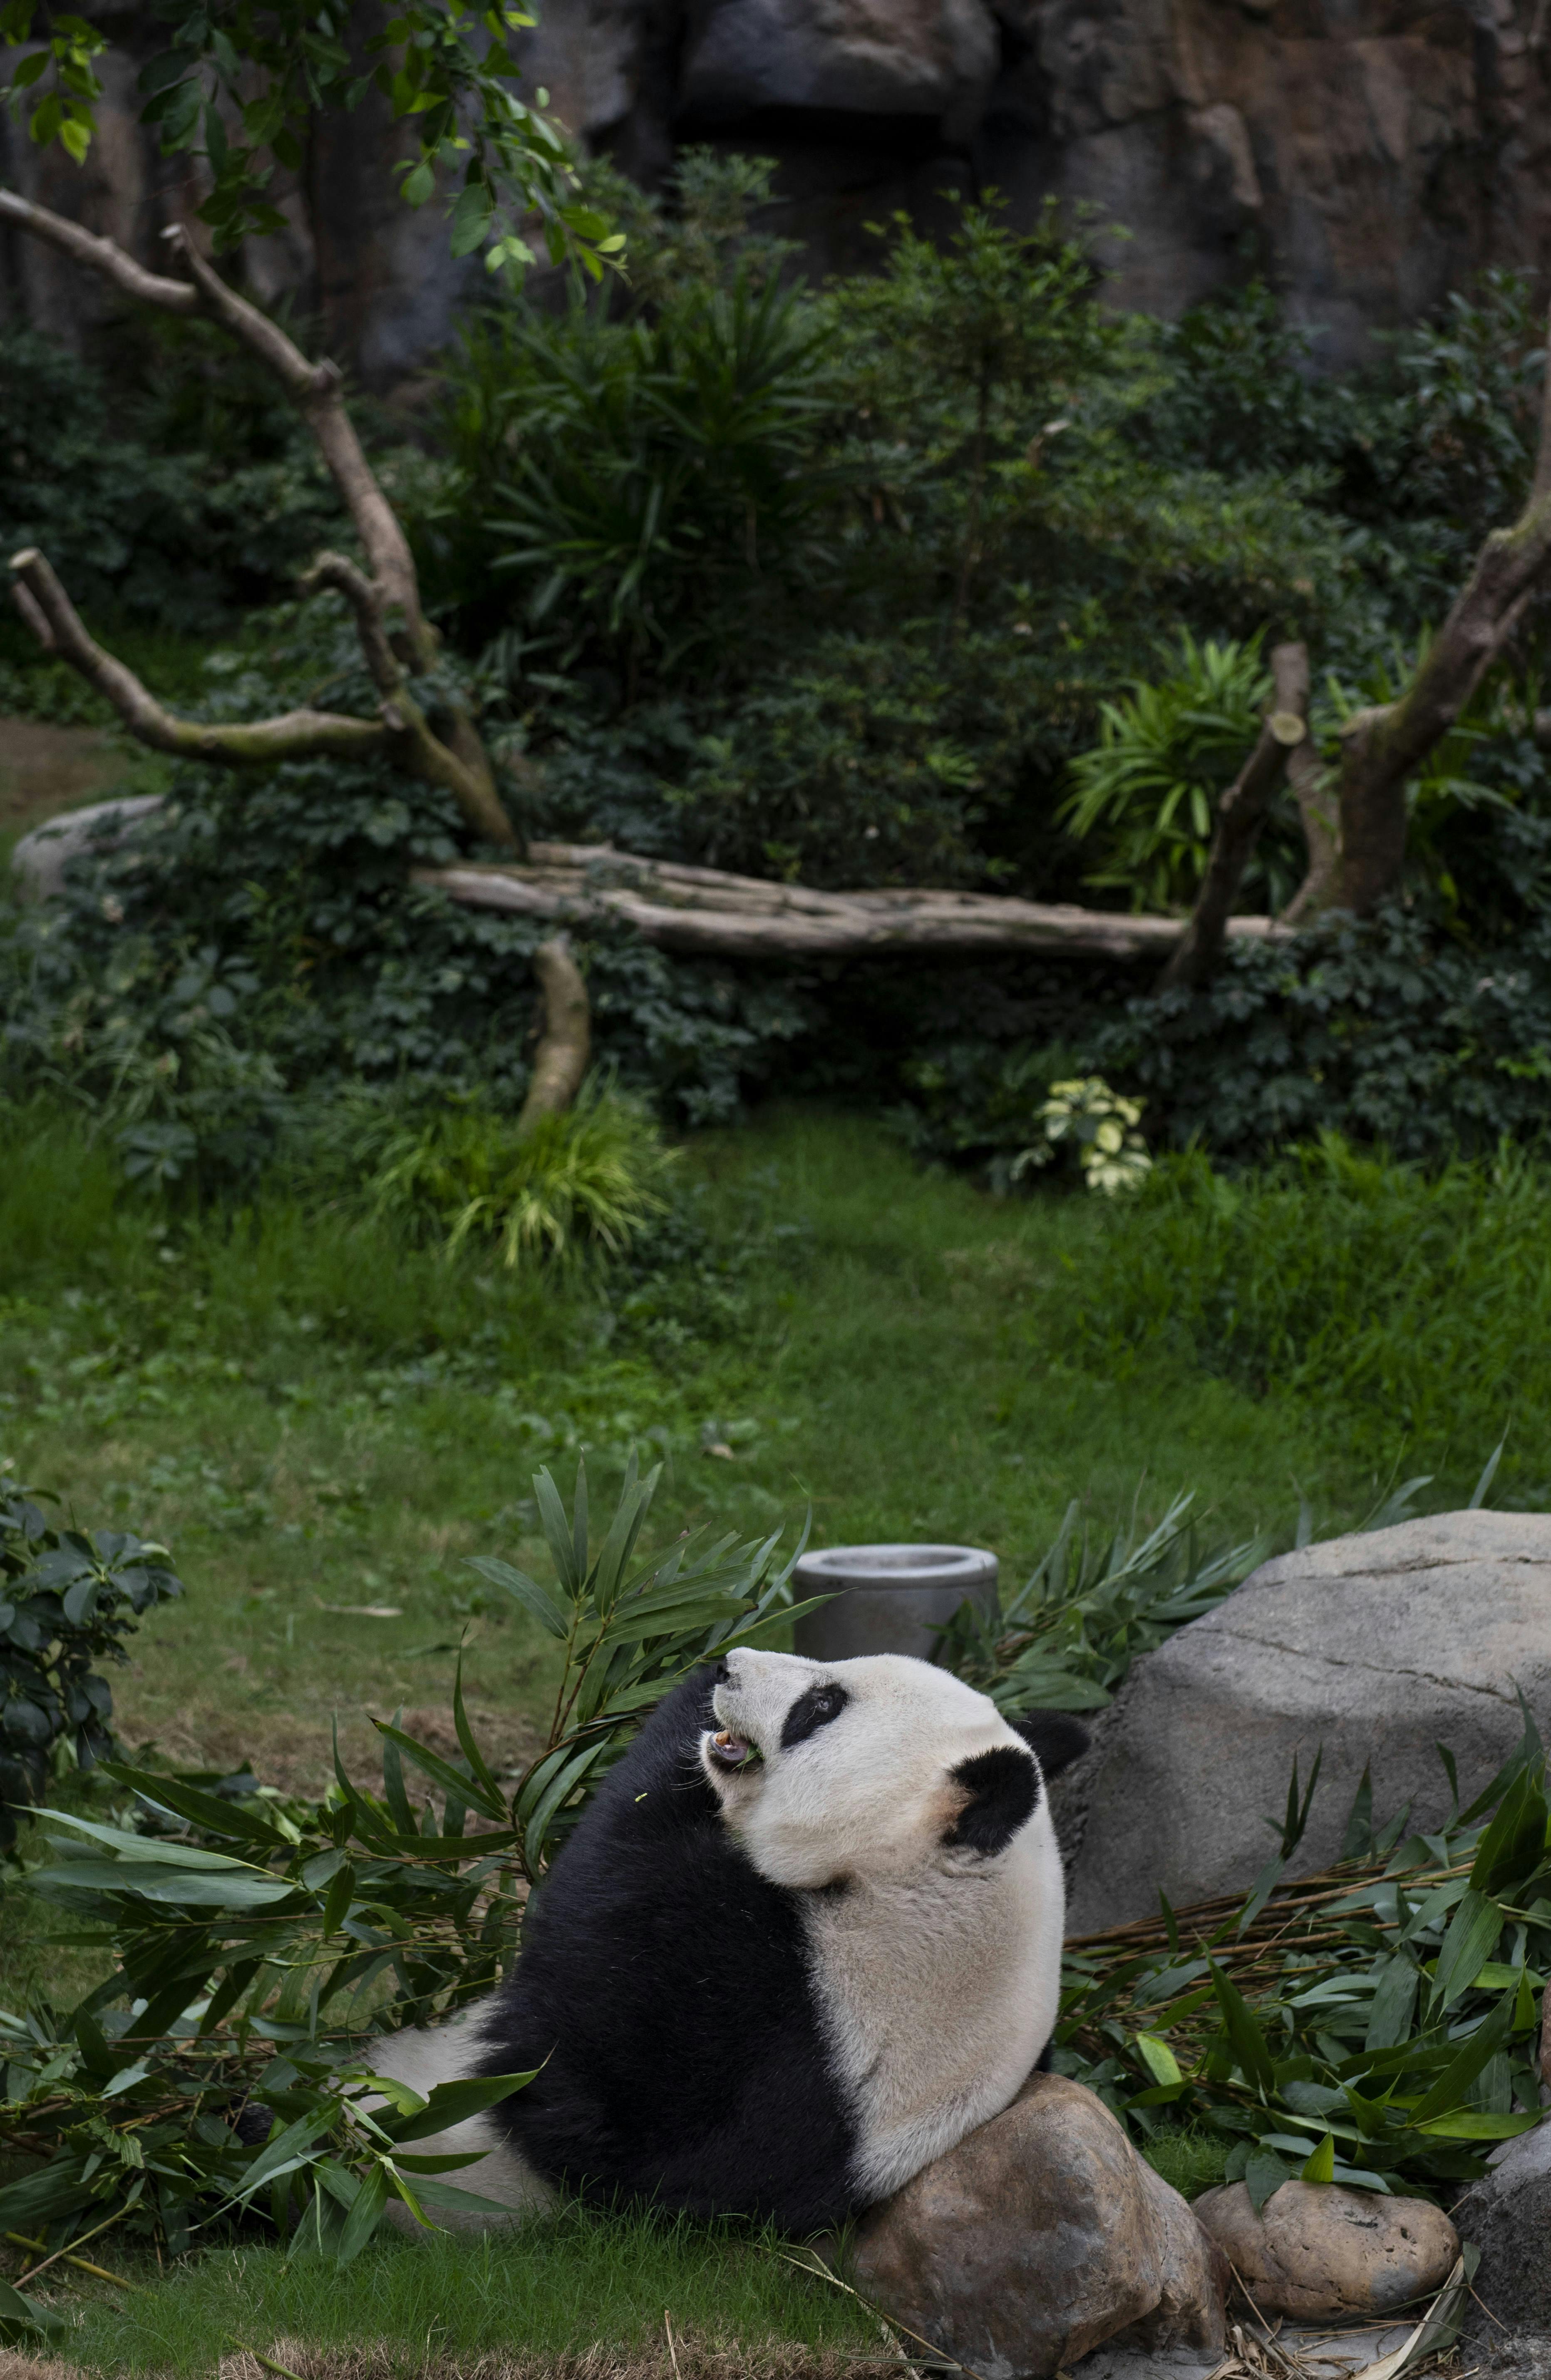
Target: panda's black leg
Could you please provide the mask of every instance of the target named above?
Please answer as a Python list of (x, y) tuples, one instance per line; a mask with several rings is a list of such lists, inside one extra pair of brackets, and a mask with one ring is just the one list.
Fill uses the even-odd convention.
[(1053, 2042), (1048, 2039), (1032, 2070), (1039, 2072), (1046, 2072), (1053, 2071)]

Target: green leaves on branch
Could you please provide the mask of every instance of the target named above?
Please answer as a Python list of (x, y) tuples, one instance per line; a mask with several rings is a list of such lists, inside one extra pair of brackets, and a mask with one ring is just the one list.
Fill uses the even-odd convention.
[[(94, 128), (94, 108), (104, 91), (93, 63), (107, 45), (104, 34), (77, 16), (38, 7), (35, 0), (6, 0), (0, 7), (0, 46), (23, 49), (4, 92), (15, 117), (26, 115), (31, 141), (44, 147), (56, 140), (77, 164), (84, 163)], [(37, 46), (31, 46), (37, 18), (44, 19), (37, 30)]]
[[(580, 200), (568, 144), (557, 126), (516, 96), (511, 36), (535, 22), (522, 8), (462, 5), (464, 0), (407, 0), (384, 23), (378, 11), (289, 0), (258, 10), (250, 0), (209, 0), (190, 12), (182, 0), (154, 0), (153, 14), (168, 26), (171, 41), (140, 72), (141, 120), (158, 129), (164, 154), (189, 153), (206, 164), (214, 186), (199, 211), (221, 252), (286, 224), (272, 189), (276, 171), (298, 173), (317, 115), (354, 110), (372, 89), (413, 132), (413, 152), (399, 164), (404, 199), (421, 206), (455, 174), (462, 185), (452, 209), (452, 250), (458, 257), (484, 245), (490, 268), (519, 277), (534, 254), (521, 228), (534, 217), (552, 262), (577, 261), (596, 280), (624, 244), (605, 219)], [(24, 55), (10, 86), (14, 108), (52, 67), (53, 84), (30, 118), (31, 137), (43, 146), (57, 138), (79, 164), (85, 156), (102, 89), (91, 64), (107, 44), (96, 27), (33, 0), (7, 0), (0, 9), (0, 41), (44, 45)]]
[(39, 1799), (56, 1746), (67, 1746), (78, 1767), (89, 1767), (113, 1749), (111, 1691), (96, 1664), (127, 1659), (121, 1642), (145, 1610), (182, 1591), (165, 1548), (125, 1533), (55, 1530), (26, 1490), (0, 1487), (0, 1853), (16, 1841), (15, 1811)]
[[(442, 2085), (427, 2098), (369, 2072), (371, 2035), (446, 2017), (494, 1987), (516, 1953), (523, 1901), (642, 1714), (690, 1668), (731, 1643), (761, 1642), (795, 1615), (777, 1541), (679, 1538), (661, 1556), (639, 1550), (657, 1474), (639, 1480), (633, 1462), (594, 1554), (584, 1469), (568, 1512), (547, 1470), (533, 1484), (556, 1577), (551, 1584), (492, 1557), (474, 1565), (565, 1648), (559, 1686), (545, 1749), (517, 1780), (498, 1779), (472, 1734), (458, 1673), (452, 1706), (458, 1756), (446, 1758), (396, 1724), (381, 1723), (382, 1792), (367, 1792), (336, 1759), (336, 1781), (321, 1803), (286, 1803), (252, 1779), (104, 1765), (130, 1800), (109, 1822), (49, 1811), (48, 1857), (25, 1879), (31, 1889), (91, 1924), (112, 1947), (111, 1972), (67, 2015), (42, 2005), (0, 2019), (0, 2152), (23, 2152), (32, 2169), (0, 2191), (0, 2230), (47, 2231), (51, 2249), (114, 2222), (181, 2252), (211, 2221), (239, 2208), (266, 2217), (303, 2250), (348, 2262), (397, 2201), (418, 2222), (482, 2203), (466, 2158), (418, 2155), (413, 2145), (526, 2083), (526, 2074)], [(438, 1798), (412, 1805), (406, 1770), (417, 1771)], [(0, 2324), (26, 2329), (32, 2316), (0, 2298)]]
[(1319, 1763), (1301, 1794), (1295, 1775), (1285, 1818), (1267, 1819), (1282, 1848), (1249, 1896), (1163, 1912), (1155, 1925), (1123, 1927), (1069, 1950), (1056, 2065), (1093, 2087), (1143, 2140), (1166, 2124), (1217, 2135), (1227, 2180), (1243, 2180), (1257, 2208), (1288, 2178), (1414, 2193), (1478, 2176), (1492, 2147), (1541, 2120), (1538, 2045), (1545, 1982), (1551, 1961), (1551, 1822), (1541, 1741), (1527, 1717), (1523, 1742), (1484, 1793), (1436, 1832), (1408, 1834), (1405, 1809), (1374, 1839), (1367, 1777), (1360, 1787), (1341, 1862), (1323, 1874), (1290, 1882), (1285, 1871), (1306, 1826)]

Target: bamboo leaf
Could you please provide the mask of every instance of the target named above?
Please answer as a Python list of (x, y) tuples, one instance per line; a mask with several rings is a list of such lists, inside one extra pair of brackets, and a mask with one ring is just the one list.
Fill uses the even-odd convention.
[(1463, 1895), (1452, 1915), (1438, 1955), (1433, 1981), (1433, 2008), (1441, 2015), (1472, 1984), (1496, 1947), (1504, 1921), (1498, 1905), (1472, 1887)]
[(509, 1593), (556, 1640), (564, 1641), (568, 1633), (569, 1620), (549, 1591), (527, 1574), (495, 1557), (468, 1557), (465, 1563), (491, 1583)]
[[(374, 1718), (372, 1723), (396, 1755), (400, 1753), (449, 1793), (471, 1802), (486, 1817), (503, 1821), (507, 1815), (505, 1801), (494, 1784), (487, 1790), (402, 1730)], [(470, 1839), (459, 1837), (446, 1839), (420, 1837), (411, 1821), (405, 1835), (419, 1849), (428, 1840), (446, 1840), (466, 1848)]]
[(443, 2131), (523, 2089), (531, 2082), (538, 2069), (525, 2072), (495, 2076), (470, 2077), (434, 2086), (421, 2110), (386, 2120), (383, 2128), (398, 2146)]

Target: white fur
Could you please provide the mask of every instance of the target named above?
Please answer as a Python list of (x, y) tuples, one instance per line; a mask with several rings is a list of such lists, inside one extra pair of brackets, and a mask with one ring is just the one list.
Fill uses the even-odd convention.
[[(752, 1864), (772, 1880), (813, 1894), (803, 1909), (834, 2058), (855, 2097), (862, 2132), (853, 2176), (862, 2196), (883, 2198), (1008, 2103), (1028, 2075), (1056, 2016), (1064, 1914), (1063, 1873), (1045, 1797), (1003, 1852), (989, 1860), (942, 1842), (965, 1798), (950, 1773), (962, 1761), (1001, 1743), (1029, 1750), (990, 1701), (945, 1670), (901, 1656), (873, 1657), (822, 1665), (783, 1655), (739, 1650), (713, 1699), (722, 1725), (758, 1746), (762, 1759), (730, 1773), (702, 1754), (706, 1772)], [(807, 1686), (834, 1680), (850, 1697), (839, 1718), (784, 1754), (779, 1743), (785, 1714)]]
[[(495, 2202), (507, 2215), (436, 2207), (425, 2210), (438, 2228), (477, 2231), (546, 2209), (556, 2201), (553, 2189), (499, 2133), (487, 2112), (473, 2116), (442, 2132), (408, 2143), (407, 2155), (478, 2155), (480, 2161), (437, 2177), (448, 2185)], [(372, 2059), (374, 2072), (404, 2082), (425, 2098), (436, 2084), (462, 2078), (480, 2051), (477, 2010), (430, 2031), (403, 2031), (384, 2040)], [(389, 2201), (388, 2218), (403, 2230), (419, 2233), (420, 2227), (400, 2202)], [(416, 2177), (410, 2173), (406, 2177), (413, 2190)]]

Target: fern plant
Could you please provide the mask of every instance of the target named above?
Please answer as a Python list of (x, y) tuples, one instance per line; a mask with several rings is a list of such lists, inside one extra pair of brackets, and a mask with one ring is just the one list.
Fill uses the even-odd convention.
[(1180, 636), (1177, 666), (1158, 682), (1135, 681), (1130, 697), (1101, 704), (1100, 742), (1071, 764), (1072, 791), (1062, 809), (1063, 820), (1076, 836), (1096, 844), (1098, 861), (1086, 879), (1095, 888), (1125, 890), (1135, 911), (1179, 909), (1191, 905), (1204, 869), (1218, 799), (1248, 756), (1271, 687), (1259, 639), (1197, 642), (1187, 629)]

